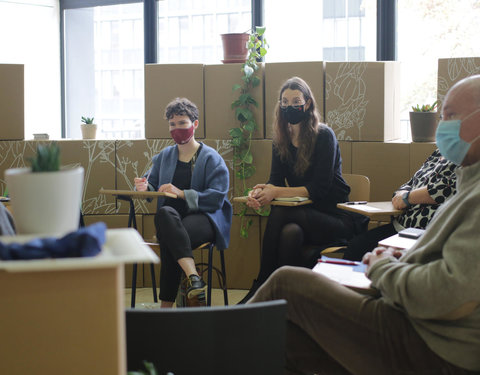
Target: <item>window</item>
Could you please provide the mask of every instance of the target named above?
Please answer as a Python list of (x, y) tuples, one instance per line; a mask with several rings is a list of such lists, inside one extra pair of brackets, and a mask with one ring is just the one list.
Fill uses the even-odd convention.
[(144, 58), (143, 3), (118, 5), (100, 6), (91, 8), (69, 9), (65, 11), (65, 89), (66, 137), (71, 138), (81, 138), (80, 129), (81, 116), (94, 117), (98, 126), (97, 137), (107, 139), (144, 138)]
[(429, 103), (433, 103), (436, 99), (437, 90), (438, 58), (463, 57), (471, 57), (478, 56), (478, 36), (480, 32), (480, 2), (476, 0), (467, 0), (463, 1), (447, 0), (439, 2), (434, 2), (427, 0), (403, 0), (398, 2), (398, 58), (401, 63), (401, 117), (404, 123), (405, 135), (409, 136), (408, 125), (409, 111), (412, 105)]
[(34, 133), (48, 133), (52, 139), (61, 137), (61, 109), (60, 86), (60, 59), (59, 16), (58, 1), (51, 0), (0, 1), (0, 63), (13, 64), (24, 64), (25, 80), (24, 88), (25, 124), (25, 139), (32, 139)]
[(283, 0), (265, 0), (265, 23), (267, 27), (266, 36), (271, 48), (266, 56), (266, 62), (283, 61), (311, 61), (315, 60), (336, 61), (354, 61), (365, 60), (376, 61), (376, 0), (297, 0), (294, 7), (291, 1)]
[(192, 0), (188, 1), (168, 0), (158, 1), (158, 63), (220, 63), (223, 58), (223, 54), (220, 34), (230, 32), (245, 32), (251, 28), (251, 0), (245, 0)]

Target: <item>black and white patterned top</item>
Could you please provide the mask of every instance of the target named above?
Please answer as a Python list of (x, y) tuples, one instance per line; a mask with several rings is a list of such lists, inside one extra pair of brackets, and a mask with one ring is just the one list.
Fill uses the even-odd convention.
[[(437, 148), (427, 159), (422, 166), (414, 175), (411, 180), (401, 186), (398, 190), (406, 190), (410, 191), (427, 186), (428, 193), (437, 204), (416, 204), (409, 207), (402, 215), (398, 216), (394, 222), (397, 231), (405, 228), (414, 227), (424, 229), (432, 218), (440, 204), (442, 204), (448, 198), (456, 193), (456, 176), (455, 171), (456, 165), (444, 158)], [(399, 223), (402, 228), (397, 228)]]

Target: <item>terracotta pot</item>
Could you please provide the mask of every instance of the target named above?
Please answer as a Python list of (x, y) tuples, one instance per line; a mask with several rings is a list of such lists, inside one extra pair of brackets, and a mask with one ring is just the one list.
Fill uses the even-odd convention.
[(410, 123), (412, 138), (413, 142), (435, 142), (435, 138), (436, 130), (438, 122), (437, 112), (410, 112)]
[(248, 52), (246, 44), (249, 38), (249, 34), (245, 33), (229, 33), (225, 34), (221, 34), (222, 41), (224, 54), (224, 60), (221, 61), (224, 63), (242, 63), (246, 61)]

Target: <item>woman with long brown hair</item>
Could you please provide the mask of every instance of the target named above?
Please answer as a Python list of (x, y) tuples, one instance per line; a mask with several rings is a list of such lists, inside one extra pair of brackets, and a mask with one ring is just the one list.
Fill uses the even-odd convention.
[(368, 219), (351, 214), (336, 207), (336, 203), (348, 201), (350, 188), (344, 180), (341, 173), (341, 157), (339, 147), (334, 132), (327, 126), (320, 123), (320, 116), (316, 108), (316, 102), (311, 90), (307, 83), (299, 77), (292, 77), (282, 85), (275, 113), (271, 171), (269, 181), (265, 184), (259, 184), (253, 187), (249, 194), (247, 205), (255, 209), (268, 204), (276, 198), (303, 197), (313, 200), (313, 204), (293, 207), (272, 206), (263, 239), (260, 271), (249, 293), (241, 302), (246, 302), (273, 271), (283, 265), (301, 265), (301, 251), (303, 244), (323, 246), (339, 240), (348, 240), (354, 235), (365, 230)]

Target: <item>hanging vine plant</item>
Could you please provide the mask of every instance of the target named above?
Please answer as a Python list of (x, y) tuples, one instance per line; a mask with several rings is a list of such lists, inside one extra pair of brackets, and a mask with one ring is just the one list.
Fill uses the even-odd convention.
[[(229, 133), (231, 137), (231, 144), (234, 150), (234, 168), (236, 177), (242, 181), (243, 195), (247, 195), (250, 189), (246, 185), (246, 180), (255, 174), (255, 169), (251, 148), (253, 133), (257, 130), (258, 126), (255, 120), (253, 110), (258, 107), (258, 103), (252, 95), (253, 89), (261, 84), (261, 80), (255, 73), (260, 67), (259, 61), (266, 55), (267, 51), (268, 45), (264, 37), (265, 27), (257, 27), (249, 33), (249, 38), (247, 42), (247, 58), (241, 69), (242, 75), (242, 83), (233, 85), (233, 91), (237, 91), (239, 94), (238, 98), (232, 103), (231, 107), (235, 112), (235, 118), (241, 124), (237, 127), (230, 129)], [(246, 217), (248, 207), (244, 203), (242, 209), (239, 215), (241, 218), (240, 235), (245, 238), (248, 237), (248, 230), (253, 223), (252, 219)], [(269, 210), (261, 209), (254, 211), (263, 216), (268, 216)]]

